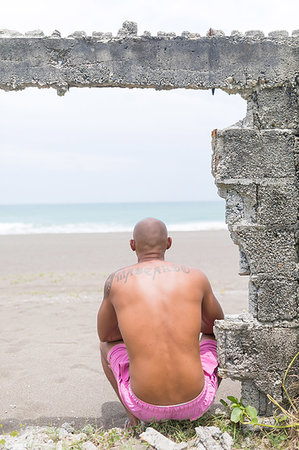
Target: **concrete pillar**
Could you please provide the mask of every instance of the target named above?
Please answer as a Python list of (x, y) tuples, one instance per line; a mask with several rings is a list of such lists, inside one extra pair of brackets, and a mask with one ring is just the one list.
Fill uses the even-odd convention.
[(249, 314), (217, 322), (215, 329), (219, 345), (220, 374), (225, 377), (242, 380), (242, 396), (245, 403), (255, 406), (262, 415), (272, 414), (272, 405), (266, 396), (267, 392), (280, 402), (284, 401), (282, 382), (283, 376), (290, 362), (298, 350), (298, 309), (299, 303), (298, 226), (299, 210), (298, 193), (299, 171), (298, 164), (299, 132), (298, 119), (298, 94), (295, 88), (288, 85), (271, 89), (257, 89), (245, 95), (249, 105), (247, 117), (239, 126), (213, 132), (213, 171), (220, 195), (226, 199), (226, 219), (232, 239), (240, 247), (240, 275), (249, 275)]

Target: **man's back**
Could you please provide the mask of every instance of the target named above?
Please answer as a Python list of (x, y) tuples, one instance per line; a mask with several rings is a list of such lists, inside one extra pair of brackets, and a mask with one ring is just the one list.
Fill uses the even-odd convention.
[(137, 264), (118, 271), (114, 274), (109, 297), (117, 315), (119, 328), (127, 349), (130, 361), (130, 383), (133, 391), (138, 398), (151, 404), (164, 405), (186, 402), (196, 397), (202, 390), (204, 383), (204, 377), (200, 359), (199, 342), (199, 336), (201, 329), (201, 317), (202, 301), (206, 288), (206, 277), (198, 270), (164, 261), (155, 260)]
[[(217, 386), (217, 361), (216, 346), (213, 330), (214, 320), (223, 318), (223, 311), (213, 293), (207, 278), (199, 270), (164, 261), (165, 252), (171, 247), (172, 239), (168, 235), (166, 225), (157, 219), (148, 218), (142, 220), (135, 226), (130, 244), (131, 249), (136, 252), (138, 264), (120, 270), (110, 275), (105, 284), (103, 301), (98, 312), (98, 332), (100, 340), (102, 364), (106, 375), (126, 409), (131, 425), (137, 425), (138, 419), (147, 421), (171, 419), (180, 420), (188, 418), (193, 420), (203, 414), (215, 397)], [(208, 336), (203, 336), (199, 344), (200, 332)]]

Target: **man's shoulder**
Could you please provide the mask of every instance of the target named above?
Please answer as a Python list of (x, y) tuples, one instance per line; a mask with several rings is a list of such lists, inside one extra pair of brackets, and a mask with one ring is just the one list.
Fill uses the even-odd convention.
[(137, 264), (129, 266), (128, 266), (118, 269), (114, 272), (111, 273), (107, 278), (105, 282), (105, 291), (107, 287), (107, 292), (109, 296), (111, 290), (112, 284), (115, 279), (118, 281), (121, 279), (126, 278), (130, 272), (131, 274)]
[(204, 273), (198, 268), (190, 266), (187, 264), (183, 264), (171, 262), (170, 263), (165, 261), (166, 265), (171, 265), (172, 269), (173, 270), (179, 272), (181, 271), (185, 273), (189, 273), (192, 275), (199, 277), (205, 277)]

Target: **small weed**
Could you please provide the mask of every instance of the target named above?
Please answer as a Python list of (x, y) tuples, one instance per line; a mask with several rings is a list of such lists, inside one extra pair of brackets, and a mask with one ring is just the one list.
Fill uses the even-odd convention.
[(125, 448), (124, 443), (128, 443), (131, 436), (130, 432), (126, 430), (118, 428), (112, 428), (112, 429), (105, 431), (101, 429), (95, 429), (91, 435), (89, 435), (89, 440), (97, 446), (102, 449), (109, 449), (118, 443), (122, 442), (122, 448)]
[(13, 438), (14, 437), (18, 436), (18, 431), (17, 430), (13, 430), (10, 434)]
[(222, 399), (220, 401), (226, 408), (231, 409), (230, 419), (234, 424), (239, 423), (244, 424), (257, 425), (258, 423), (257, 415), (257, 411), (254, 407), (250, 406), (245, 407), (243, 403), (241, 398), (239, 401), (236, 397), (232, 396), (227, 396), (228, 400), (232, 403), (230, 405)]
[(242, 399), (238, 400), (236, 397), (230, 396), (226, 397), (231, 401), (230, 405), (222, 399), (220, 401), (230, 412), (230, 420), (233, 425), (233, 436), (235, 441), (237, 430), (241, 428), (240, 425), (251, 425), (258, 428), (258, 430), (263, 434), (259, 448), (270, 448), (274, 447), (281, 448), (297, 448), (298, 442), (298, 433), (299, 421), (298, 410), (296, 406), (296, 398), (292, 401), (285, 386), (286, 378), (291, 368), (299, 354), (299, 351), (292, 360), (287, 369), (284, 375), (282, 385), (290, 405), (289, 411), (287, 410), (280, 405), (273, 397), (267, 394), (268, 399), (280, 410), (280, 415), (274, 415), (274, 424), (258, 422), (257, 411), (253, 406), (245, 406), (242, 401)]

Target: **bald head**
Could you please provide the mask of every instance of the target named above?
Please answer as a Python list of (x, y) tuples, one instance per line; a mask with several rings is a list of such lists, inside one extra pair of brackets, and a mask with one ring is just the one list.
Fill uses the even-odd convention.
[(131, 244), (132, 249), (138, 253), (155, 252), (163, 253), (171, 246), (171, 241), (168, 237), (168, 233), (165, 224), (161, 221), (157, 219), (153, 218), (145, 218), (136, 224), (133, 233), (133, 237), (134, 249)]

